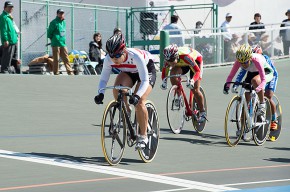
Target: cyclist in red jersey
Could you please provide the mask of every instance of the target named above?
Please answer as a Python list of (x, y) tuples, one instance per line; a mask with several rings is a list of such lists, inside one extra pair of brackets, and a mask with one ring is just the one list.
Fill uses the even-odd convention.
[[(197, 51), (191, 48), (187, 47), (179, 47), (174, 44), (165, 47), (163, 52), (164, 56), (165, 63), (162, 72), (162, 80), (167, 76), (170, 70), (170, 75), (181, 74), (186, 74), (189, 70), (191, 79), (187, 87), (192, 90), (194, 96), (196, 96), (198, 105), (201, 110), (201, 114), (199, 122), (204, 122), (206, 119), (206, 113), (204, 107), (204, 99), (202, 94), (200, 91), (200, 83), (202, 78), (203, 70), (203, 59), (201, 54)], [(171, 78), (171, 84), (177, 86), (178, 78)], [(161, 89), (165, 90), (167, 87), (167, 82), (162, 82)]]

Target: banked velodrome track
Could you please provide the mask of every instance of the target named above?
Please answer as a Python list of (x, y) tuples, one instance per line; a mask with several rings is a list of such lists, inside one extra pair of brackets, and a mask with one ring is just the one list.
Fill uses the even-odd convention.
[[(68, 192), (109, 192), (116, 191), (120, 192), (151, 191), (229, 191), (238, 189), (246, 191), (290, 191), (290, 146), (289, 142), (290, 134), (290, 110), (289, 71), (290, 61), (285, 59), (276, 62), (276, 66), (279, 72), (279, 79), (276, 93), (282, 105), (283, 115), (283, 127), (282, 134), (278, 141), (274, 142), (267, 141), (262, 147), (255, 146), (253, 141), (248, 143), (242, 142), (236, 147), (227, 147), (224, 136), (224, 118), (226, 107), (232, 95), (222, 95), (222, 88), (230, 67), (205, 68), (202, 85), (206, 93), (208, 105), (208, 122), (203, 134), (195, 134), (190, 122), (186, 123), (184, 130), (179, 135), (175, 135), (170, 132), (166, 117), (165, 105), (167, 92), (160, 89), (161, 79), (158, 73), (157, 81), (150, 98), (156, 105), (159, 115), (161, 132), (158, 153), (152, 163), (146, 164), (141, 161), (136, 151), (132, 148), (127, 147), (122, 161), (118, 166), (112, 167), (105, 163), (101, 147), (100, 134), (100, 125), (105, 105), (97, 106), (92, 102), (97, 90), (99, 76), (49, 76), (27, 75), (0, 75), (0, 191), (31, 192)], [(112, 93), (107, 91), (104, 103), (108, 103), (112, 98)], [(108, 84), (112, 85), (114, 78), (113, 74)]]

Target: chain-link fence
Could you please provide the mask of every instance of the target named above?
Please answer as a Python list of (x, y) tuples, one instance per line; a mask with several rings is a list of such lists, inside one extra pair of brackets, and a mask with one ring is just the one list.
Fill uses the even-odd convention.
[(20, 25), (21, 35), (20, 52), (23, 65), (27, 65), (30, 61), (36, 57), (51, 53), (51, 47), (46, 46), (49, 42), (47, 38), (47, 31), (49, 24), (56, 16), (57, 9), (61, 8), (65, 11), (66, 29), (66, 44), (69, 51), (76, 49), (79, 50), (88, 51), (89, 47), (89, 42), (93, 40), (93, 34), (96, 32), (100, 32), (102, 36), (103, 45), (112, 34), (115, 27), (119, 27), (122, 29), (130, 29), (130, 26), (127, 26), (127, 12), (128, 8), (92, 5), (54, 1), (42, 1), (26, 0), (21, 2), (21, 20)]

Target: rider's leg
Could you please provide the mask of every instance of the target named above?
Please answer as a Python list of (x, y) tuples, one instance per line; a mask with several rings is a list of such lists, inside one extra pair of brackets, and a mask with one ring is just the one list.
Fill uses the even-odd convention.
[[(142, 136), (146, 136), (147, 135), (148, 117), (148, 112), (146, 107), (145, 104), (148, 96), (152, 90), (152, 86), (150, 85), (149, 85), (145, 93), (143, 94), (138, 103), (135, 107), (136, 112), (137, 122), (138, 122), (140, 127), (140, 132), (138, 133)], [(135, 93), (138, 90), (141, 83), (139, 82), (138, 82), (135, 89)]]
[(195, 96), (197, 100), (197, 104), (201, 112), (204, 112), (205, 111), (204, 104), (204, 99), (202, 94), (200, 90), (200, 81), (202, 80), (197, 80), (194, 84), (194, 89), (192, 90), (194, 95)]
[[(251, 83), (255, 89), (256, 88), (260, 85), (261, 82), (260, 75), (256, 75), (256, 76), (252, 78)], [(257, 93), (258, 97), (259, 97), (260, 103), (264, 103), (264, 89), (263, 89)]]
[[(124, 86), (133, 87), (133, 82), (131, 78), (127, 73), (121, 72), (121, 73), (117, 75), (114, 85), (115, 86), (121, 85)], [(127, 97), (124, 97), (125, 104), (128, 112), (130, 112), (129, 103), (128, 105)], [(114, 89), (113, 90), (113, 94), (115, 99), (117, 99), (118, 95), (118, 90)]]
[[(260, 102), (258, 106), (257, 114), (260, 116), (261, 116), (263, 122), (265, 120), (266, 110), (266, 106), (264, 100), (264, 88), (257, 93), (257, 94), (259, 98)], [(255, 89), (256, 88), (259, 86), (261, 82), (260, 75), (256, 75), (251, 81), (251, 82)]]
[(274, 94), (275, 93), (271, 90), (267, 90), (269, 89), (265, 90), (265, 96), (269, 99), (271, 107), (272, 115), (275, 115), (276, 113), (276, 107), (274, 102), (272, 98)]
[(265, 90), (265, 95), (269, 100), (271, 108), (272, 115), (270, 128), (272, 129), (270, 130), (277, 130), (278, 126), (277, 123), (276, 108), (275, 104), (272, 98), (274, 94), (274, 92), (272, 90), (268, 89)]

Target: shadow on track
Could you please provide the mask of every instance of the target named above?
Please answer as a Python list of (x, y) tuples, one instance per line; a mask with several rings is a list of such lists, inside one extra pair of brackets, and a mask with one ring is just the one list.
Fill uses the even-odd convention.
[[(30, 155), (35, 157), (39, 157), (55, 159), (57, 161), (67, 161), (80, 163), (84, 163), (100, 165), (109, 166), (104, 157), (80, 157), (62, 154), (41, 153), (37, 153), (34, 152), (30, 153), (25, 153), (25, 155)], [(120, 163), (120, 164), (125, 165), (130, 165), (130, 163), (141, 163), (144, 161), (134, 159), (122, 158), (122, 160)]]

